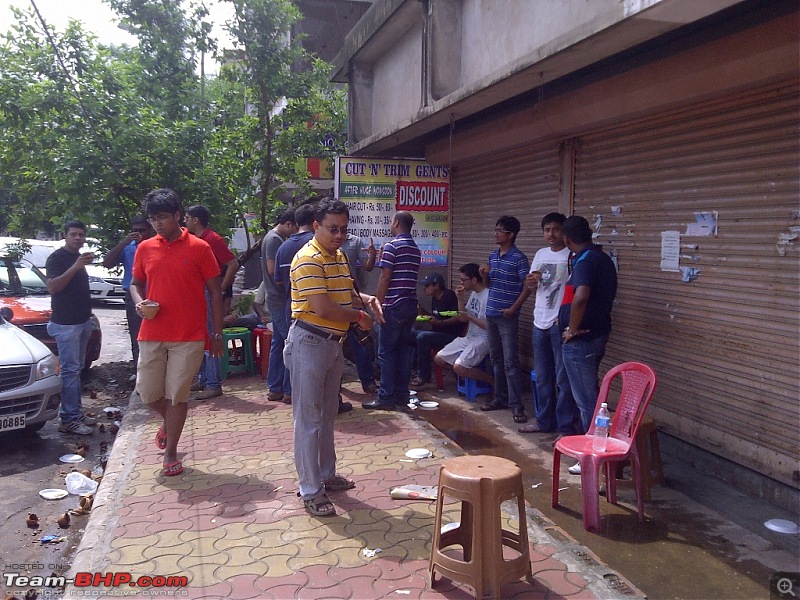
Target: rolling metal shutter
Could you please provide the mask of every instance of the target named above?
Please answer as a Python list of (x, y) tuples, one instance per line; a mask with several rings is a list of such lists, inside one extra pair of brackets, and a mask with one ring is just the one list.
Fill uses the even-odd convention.
[[(536, 250), (544, 245), (540, 224), (541, 219), (546, 213), (558, 210), (559, 178), (559, 151), (558, 140), (525, 146), (489, 155), (480, 160), (454, 166), (451, 178), (453, 209), (451, 227), (451, 274), (454, 280), (460, 266), (469, 262), (486, 264), (489, 254), (497, 248), (494, 240), (494, 224), (501, 215), (513, 215), (521, 221), (522, 229), (515, 242), (531, 261)], [(531, 335), (533, 303), (531, 299), (522, 307), (520, 326), (521, 331), (520, 348), (523, 363), (531, 364)]]
[[(620, 286), (613, 314), (614, 327), (604, 367), (628, 360), (640, 360), (653, 366), (660, 377), (651, 412), (668, 433), (791, 485), (798, 486), (798, 444), (800, 328), (798, 249), (800, 242), (791, 240), (800, 230), (800, 133), (798, 129), (798, 81), (791, 80), (715, 99), (577, 139), (574, 212), (600, 224), (598, 242), (618, 254)], [(661, 231), (681, 232), (680, 265), (700, 268), (697, 280), (683, 283), (679, 273), (660, 271)], [(700, 211), (718, 211), (718, 235), (709, 237), (683, 235)]]

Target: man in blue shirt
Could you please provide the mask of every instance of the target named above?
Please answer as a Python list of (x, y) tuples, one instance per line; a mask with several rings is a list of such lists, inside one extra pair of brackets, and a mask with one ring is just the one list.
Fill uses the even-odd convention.
[(502, 216), (497, 220), (495, 228), (495, 240), (499, 247), (490, 255), (488, 265), (483, 265), (480, 271), (489, 293), (486, 312), (487, 332), (489, 340), (491, 360), (495, 377), (494, 400), (481, 406), (481, 410), (488, 411), (511, 408), (515, 423), (525, 423), (527, 419), (522, 401), (522, 373), (519, 361), (518, 334), (519, 330), (519, 311), (531, 292), (524, 283), (529, 270), (528, 258), (514, 244), (521, 227), (519, 220), (512, 216)]
[(599, 366), (603, 358), (611, 329), (611, 312), (617, 289), (617, 273), (613, 262), (600, 245), (592, 244), (592, 231), (587, 220), (580, 216), (570, 216), (563, 224), (565, 243), (572, 253), (570, 278), (567, 282), (559, 315), (559, 322), (562, 329), (562, 354), (572, 393), (580, 411), (581, 423), (584, 432), (589, 430), (599, 390), (598, 383)]
[(139, 346), (137, 338), (141, 324), (141, 318), (138, 314), (130, 294), (130, 284), (132, 277), (133, 264), (136, 248), (140, 242), (151, 237), (154, 233), (147, 216), (142, 214), (134, 216), (131, 220), (131, 231), (113, 248), (107, 253), (103, 260), (103, 267), (110, 268), (121, 264), (123, 268), (123, 275), (122, 286), (125, 293), (125, 299), (126, 315), (131, 342), (134, 367), (138, 365)]
[(409, 397), (409, 385), (412, 357), (411, 337), (413, 324), (417, 314), (417, 302), (416, 287), (421, 258), (421, 253), (411, 235), (414, 220), (410, 212), (400, 211), (395, 214), (391, 226), (391, 233), (395, 238), (384, 245), (379, 265), (381, 272), (376, 296), (383, 306), (384, 323), (381, 327), (378, 340), (378, 360), (381, 371), (380, 389), (376, 400), (362, 404), (363, 408), (391, 410), (406, 403)]

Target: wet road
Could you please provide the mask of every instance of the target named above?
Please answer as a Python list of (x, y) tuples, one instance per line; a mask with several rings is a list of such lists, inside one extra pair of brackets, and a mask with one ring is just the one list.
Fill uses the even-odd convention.
[[(39, 496), (39, 490), (51, 488), (65, 489), (65, 476), (74, 466), (59, 462), (59, 456), (75, 452), (78, 443), (89, 443), (89, 449), (84, 461), (75, 465), (76, 470), (91, 469), (101, 464), (103, 456), (113, 442), (114, 436), (109, 431), (97, 432), (91, 436), (66, 436), (57, 432), (57, 418), (47, 423), (38, 433), (10, 432), (0, 436), (0, 494), (4, 513), (0, 521), (0, 554), (3, 574), (13, 573), (48, 576), (52, 574), (64, 575), (70, 567), (72, 556), (81, 538), (88, 516), (73, 517), (69, 529), (62, 529), (55, 523), (58, 516), (79, 505), (75, 495), (60, 500), (46, 501)], [(84, 382), (83, 404), (87, 411), (101, 412), (103, 407), (110, 405), (126, 406), (129, 393), (119, 397), (128, 382), (115, 382), (99, 376), (100, 369), (96, 366), (130, 360), (130, 344), (125, 327), (124, 305), (95, 306), (93, 310), (100, 320), (103, 333), (103, 348), (100, 359), (93, 365), (91, 378)], [(48, 533), (65, 537), (67, 541), (51, 544), (40, 544), (39, 539)], [(41, 525), (38, 529), (27, 528), (26, 521), (29, 513), (34, 513), (39, 517)], [(95, 390), (96, 399), (90, 398), (90, 390)]]
[[(532, 505), (652, 598), (709, 598), (730, 599), (770, 598), (768, 580), (775, 571), (799, 569), (797, 536), (790, 542), (764, 529), (764, 535), (758, 535), (739, 525), (739, 515), (733, 523), (727, 515), (718, 513), (667, 487), (654, 487), (652, 501), (645, 503), (646, 523), (639, 523), (633, 490), (618, 489), (619, 506), (610, 505), (601, 498), (602, 533), (596, 534), (583, 530), (581, 518), (580, 476), (568, 476), (564, 467), (561, 483), (561, 506), (558, 510), (551, 508), (552, 435), (518, 434), (509, 416), (493, 413), (500, 420), (508, 418), (503, 428), (477, 410), (478, 405), (432, 395), (441, 403), (437, 411), (415, 411), (415, 415), (425, 419), (469, 453), (501, 456), (517, 463), (522, 468), (527, 500)], [(729, 489), (734, 515), (743, 503), (758, 503), (755, 499)], [(671, 472), (682, 466), (667, 459), (666, 470), (668, 486)], [(721, 492), (717, 508), (724, 509)], [(572, 464), (567, 456), (566, 465)]]

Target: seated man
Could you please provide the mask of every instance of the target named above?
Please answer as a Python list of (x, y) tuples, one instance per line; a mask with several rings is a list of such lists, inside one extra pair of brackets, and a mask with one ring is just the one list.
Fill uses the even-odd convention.
[(490, 349), (486, 325), (486, 308), (489, 289), (484, 285), (478, 264), (469, 262), (460, 268), (460, 284), (456, 289), (459, 305), (459, 320), (463, 323), (469, 323), (466, 336), (456, 338), (436, 354), (434, 361), (439, 366), (452, 366), (459, 376), (473, 379), (493, 385), (495, 378), (478, 367), (488, 354)]
[(431, 331), (421, 330), (415, 331), (415, 346), (418, 371), (410, 384), (415, 387), (420, 387), (429, 383), (432, 375), (431, 352), (432, 348), (440, 348), (448, 344), (462, 333), (464, 321), (455, 316), (442, 315), (441, 313), (456, 312), (458, 308), (458, 300), (453, 290), (447, 288), (443, 277), (438, 273), (432, 273), (422, 280), (425, 295), (431, 297), (431, 310), (433, 318), (429, 321)]

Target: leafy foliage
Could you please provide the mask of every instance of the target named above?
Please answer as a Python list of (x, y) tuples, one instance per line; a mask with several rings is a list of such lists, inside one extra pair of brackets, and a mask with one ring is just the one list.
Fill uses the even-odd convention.
[(202, 80), (194, 71), (198, 53), (215, 53), (217, 42), (209, 37), (208, 10), (199, 2), (184, 10), (180, 0), (106, 0), (120, 16), (122, 25), (140, 39), (137, 47), (101, 45), (75, 21), (60, 33), (45, 27), (33, 10), (15, 11), (16, 23), (0, 40), (0, 226), (26, 238), (41, 230), (57, 230), (67, 219), (78, 218), (99, 228), (90, 234), (109, 246), (115, 243), (149, 190), (159, 186), (174, 188), (187, 204), (203, 203), (213, 212), (215, 229), (224, 230), (247, 212), (258, 212), (263, 230), (288, 196), (306, 191), (308, 174), (297, 159), (305, 157), (331, 157), (344, 149), (345, 94), (327, 82), (328, 66), (308, 55), (290, 33), (300, 14), (289, 0), (231, 0), (236, 14), (229, 26), (237, 47), (218, 77)]

